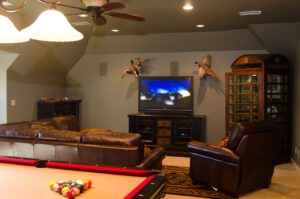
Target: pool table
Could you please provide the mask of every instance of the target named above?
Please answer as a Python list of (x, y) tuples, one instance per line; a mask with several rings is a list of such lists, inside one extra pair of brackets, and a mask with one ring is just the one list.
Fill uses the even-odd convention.
[(109, 167), (103, 167), (83, 165), (76, 165), (65, 163), (49, 162), (41, 168), (35, 167), (38, 165), (32, 164), (27, 164), (25, 160), (25, 164), (21, 163), (14, 164), (10, 163), (0, 162), (0, 199), (55, 199), (66, 198), (56, 192), (52, 191), (49, 187), (50, 180), (75, 180), (80, 179), (85, 180), (87, 179), (92, 180), (93, 184), (91, 188), (87, 190), (75, 198), (82, 199), (119, 199), (123, 198), (127, 199), (142, 198), (158, 198), (161, 196), (164, 184), (164, 176), (156, 173), (152, 171), (133, 169)]

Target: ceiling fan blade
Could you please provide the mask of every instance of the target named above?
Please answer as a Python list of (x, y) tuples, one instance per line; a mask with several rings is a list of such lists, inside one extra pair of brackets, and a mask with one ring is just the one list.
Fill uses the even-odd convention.
[(125, 5), (123, 3), (117, 2), (111, 2), (107, 3), (100, 7), (105, 11), (108, 11), (116, 9), (120, 9), (125, 8)]
[(107, 21), (106, 18), (105, 18), (102, 16), (93, 16), (93, 20), (94, 24), (100, 26), (101, 25), (105, 25)]
[(136, 21), (143, 21), (147, 20), (143, 17), (131, 14), (116, 12), (108, 12), (110, 13), (105, 13), (108, 15), (114, 17), (125, 19)]
[(75, 6), (68, 5), (59, 3), (57, 4), (55, 4), (55, 5), (64, 7), (76, 9), (80, 10), (85, 11), (87, 12), (88, 10), (87, 9)]

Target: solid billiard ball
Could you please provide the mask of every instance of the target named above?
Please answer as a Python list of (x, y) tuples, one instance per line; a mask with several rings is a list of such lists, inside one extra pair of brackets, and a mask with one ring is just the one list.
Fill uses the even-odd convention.
[(75, 195), (75, 194), (73, 189), (69, 189), (66, 193), (67, 198), (69, 199), (73, 199)]
[(67, 196), (67, 192), (71, 189), (68, 187), (64, 187), (61, 192), (62, 192), (63, 197), (64, 196)]
[(92, 181), (90, 180), (88, 180), (88, 187), (89, 189), (92, 185)]
[(57, 180), (52, 180), (49, 184), (50, 189), (53, 190), (53, 188), (54, 184), (58, 183), (55, 181)]
[(66, 186), (64, 184), (60, 184), (58, 190), (59, 193), (62, 194), (62, 189)]
[(83, 184), (84, 190), (87, 190), (88, 188), (88, 181), (85, 181)]
[(76, 186), (79, 188), (80, 192), (80, 193), (84, 192), (84, 188), (83, 185), (80, 184)]

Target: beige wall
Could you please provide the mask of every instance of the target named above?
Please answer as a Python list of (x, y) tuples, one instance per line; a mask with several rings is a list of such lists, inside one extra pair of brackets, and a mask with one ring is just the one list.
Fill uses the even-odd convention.
[(18, 56), (18, 54), (3, 52), (0, 51), (0, 94), (1, 92), (0, 99), (0, 124), (8, 122), (7, 121), (7, 70), (12, 63)]
[[(209, 143), (215, 143), (223, 137), (225, 132), (225, 108), (224, 85), (224, 74), (231, 70), (230, 65), (238, 56), (248, 53), (266, 53), (255, 39), (249, 39), (252, 35), (245, 31), (237, 30), (229, 33), (223, 32), (209, 34), (207, 33), (189, 33), (173, 35), (171, 40), (169, 34), (138, 36), (113, 37), (99, 38), (93, 37), (90, 41), (86, 53), (72, 69), (67, 76), (67, 83), (68, 87), (66, 91), (67, 95), (71, 97), (78, 97), (83, 99), (81, 106), (81, 119), (83, 128), (92, 127), (106, 128), (115, 131), (119, 131), (128, 132), (128, 121), (127, 114), (132, 113), (136, 113), (138, 108), (137, 101), (137, 80), (131, 76), (127, 76), (121, 80), (122, 71), (130, 64), (130, 59), (138, 57), (146, 58), (150, 60), (145, 67), (146, 71), (145, 75), (170, 75), (170, 62), (178, 62), (180, 67), (179, 71), (180, 75), (194, 76), (194, 114), (202, 114), (207, 116), (207, 137)], [(206, 54), (210, 54), (213, 59), (213, 69), (221, 76), (223, 83), (219, 83), (209, 78), (201, 82), (195, 74), (198, 67), (192, 63), (203, 58)], [(107, 76), (99, 76), (99, 64), (106, 63), (108, 67), (108, 72)], [(241, 45), (239, 51), (235, 41), (237, 37), (242, 38), (247, 38), (246, 41), (240, 41)], [(182, 44), (192, 40), (196, 41), (191, 46)], [(244, 49), (252, 49), (256, 48), (259, 50), (241, 50)], [(169, 38), (167, 44), (163, 40)], [(164, 52), (169, 49), (173, 52)], [(226, 49), (218, 51), (213, 49)], [(112, 53), (113, 47), (116, 52)], [(221, 42), (223, 38), (225, 42)], [(228, 42), (230, 40), (235, 42)]]
[[(6, 101), (7, 117), (7, 122), (13, 122), (25, 120), (31, 120), (36, 119), (36, 102), (42, 97), (64, 97), (65, 95), (66, 77), (65, 79), (66, 74), (80, 58), (84, 52), (87, 44), (88, 38), (83, 40), (78, 42), (64, 43), (55, 43), (32, 41), (20, 44), (4, 45), (0, 45), (0, 48), (9, 53), (15, 53), (20, 55), (8, 66), (6, 73), (7, 77), (6, 87), (7, 89)], [(11, 100), (15, 100), (16, 104), (15, 106), (11, 106)]]

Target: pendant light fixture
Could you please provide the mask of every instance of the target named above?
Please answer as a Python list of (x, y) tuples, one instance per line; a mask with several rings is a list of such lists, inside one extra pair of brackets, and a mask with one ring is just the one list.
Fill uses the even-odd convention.
[(18, 30), (14, 25), (9, 18), (0, 14), (0, 43), (5, 44), (16, 43), (20, 43), (29, 41), (29, 38)]
[[(18, 30), (13, 23), (9, 18), (1, 14), (1, 11), (0, 14), (0, 44), (3, 44), (20, 43), (29, 41), (29, 38), (27, 37)], [(22, 8), (26, 2), (26, 0), (23, 0), (21, 4), (15, 8), (6, 8), (5, 6), (5, 2), (7, 5), (7, 2), (3, 0), (0, 0), (0, 9), (1, 9), (7, 12), (15, 12)]]
[(32, 39), (36, 40), (52, 42), (68, 42), (77, 41), (83, 39), (83, 35), (71, 26), (71, 25), (63, 14), (57, 10), (53, 8), (50, 9), (43, 12), (42, 12), (33, 24), (26, 28), (21, 31), (23, 33)]
[[(42, 3), (47, 4), (51, 6), (49, 10), (42, 12), (33, 24), (19, 32), (12, 22), (6, 17), (0, 14), (0, 43), (16, 43), (29, 41), (29, 39), (33, 39), (42, 41), (55, 42), (66, 42), (77, 41), (83, 39), (83, 35), (75, 29), (72, 26), (67, 19), (62, 13), (55, 9), (55, 5), (59, 3), (62, 0), (58, 0), (50, 2), (43, 0), (38, 0)], [(5, 0), (0, 0), (0, 8), (7, 12), (15, 12), (20, 10), (26, 4), (27, 0), (22, 0), (19, 6), (13, 9), (8, 8), (3, 4), (5, 3), (7, 4)]]

